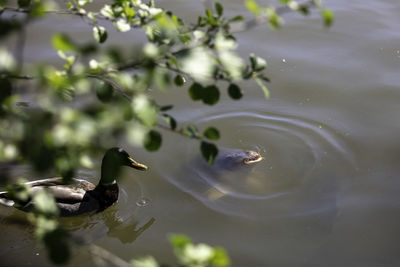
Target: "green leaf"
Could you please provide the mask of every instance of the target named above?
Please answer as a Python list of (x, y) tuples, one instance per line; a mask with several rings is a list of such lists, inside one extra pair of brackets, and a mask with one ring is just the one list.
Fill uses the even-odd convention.
[(139, 95), (133, 99), (132, 104), (133, 111), (142, 123), (143, 124), (149, 127), (150, 127), (154, 126), (157, 122), (157, 109), (151, 101), (144, 95)]
[(212, 105), (216, 104), (219, 100), (220, 94), (218, 87), (214, 86), (216, 85), (212, 85), (204, 88), (204, 92), (202, 100), (203, 102), (204, 103), (208, 105)]
[(220, 31), (216, 36), (215, 41), (214, 39), (215, 44), (215, 48), (219, 51), (222, 51), (233, 50), (237, 47), (237, 43), (235, 39), (231, 36), (228, 36), (223, 33)]
[(256, 54), (251, 53), (250, 56), (250, 62), (251, 68), (255, 71), (260, 71), (266, 68), (267, 64), (266, 60), (260, 57), (256, 56), (254, 55)]
[(192, 243), (192, 240), (188, 237), (186, 235), (180, 234), (171, 234), (169, 238), (171, 245), (175, 248), (173, 249), (181, 250), (187, 245)]
[(43, 1), (41, 2), (36, 1), (36, 4), (34, 5), (32, 5), (31, 9), (29, 11), (29, 15), (33, 17), (37, 18), (45, 16), (47, 8), (47, 5)]
[(256, 83), (258, 84), (263, 91), (266, 99), (269, 99), (270, 98), (270, 94), (268, 89), (262, 82), (259, 78), (255, 78)]
[(80, 7), (83, 7), (92, 2), (92, 0), (80, 0), (76, 1)]
[(206, 129), (203, 134), (207, 139), (212, 140), (214, 141), (219, 139), (220, 138), (220, 134), (218, 130), (214, 127), (210, 127)]
[(171, 83), (170, 73), (165, 69), (161, 68), (156, 68), (153, 73), (153, 85), (154, 83), (156, 87), (160, 89), (165, 89), (169, 87)]
[(161, 147), (162, 141), (162, 137), (160, 133), (154, 130), (150, 130), (146, 136), (144, 140), (144, 146), (148, 151), (152, 152), (156, 151)]
[(76, 56), (74, 55), (69, 55), (65, 54), (62, 50), (58, 50), (58, 55), (68, 63), (69, 64), (65, 65), (65, 68), (67, 69), (71, 68), (69, 67), (74, 64), (76, 60)]
[(261, 11), (259, 5), (253, 0), (246, 0), (245, 3), (246, 8), (255, 15), (259, 15)]
[(189, 44), (192, 39), (191, 35), (188, 31), (187, 33), (182, 33), (178, 35), (179, 40), (184, 44)]
[(202, 27), (206, 25), (206, 18), (202, 16), (198, 16), (197, 25), (197, 26)]
[(240, 88), (235, 84), (230, 84), (228, 88), (228, 93), (231, 98), (235, 100), (237, 100), (241, 99), (243, 95)]
[(180, 263), (184, 266), (198, 267), (202, 267), (209, 266), (209, 263), (213, 257), (214, 251), (212, 247), (206, 244), (202, 243), (198, 244), (189, 244), (185, 246), (182, 252), (183, 253), (177, 253), (177, 257)]
[(282, 22), (282, 18), (279, 15), (274, 8), (267, 8), (266, 10), (268, 18), (268, 24), (271, 29), (275, 29), (279, 28)]
[(103, 43), (107, 40), (107, 36), (108, 36), (107, 32), (105, 28), (101, 26), (95, 26), (94, 28), (93, 26), (93, 31), (94, 39), (99, 43)]
[(67, 2), (65, 3), (66, 5), (68, 10), (70, 11), (74, 10), (75, 7), (74, 6), (71, 2)]
[(155, 258), (151, 256), (147, 256), (137, 259), (135, 259), (131, 261), (131, 265), (134, 267), (160, 267), (160, 266), (157, 262)]
[(136, 14), (134, 9), (130, 7), (128, 6), (130, 5), (126, 5), (124, 9), (124, 11), (127, 17), (130, 19), (134, 18)]
[(67, 51), (74, 51), (76, 50), (76, 46), (68, 36), (64, 34), (57, 34), (53, 36), (52, 41), (53, 48), (56, 50)]
[(112, 86), (110, 84), (106, 83), (96, 88), (96, 95), (99, 100), (104, 103), (110, 102), (114, 94), (114, 90)]
[(160, 54), (160, 52), (159, 47), (152, 43), (148, 43), (144, 45), (143, 50), (144, 55), (149, 58), (157, 58)]
[(34, 195), (33, 200), (35, 204), (35, 209), (39, 214), (43, 214), (50, 217), (54, 216), (58, 216), (59, 212), (58, 208), (54, 199), (50, 194), (43, 190), (38, 192)]
[(218, 149), (215, 144), (202, 141), (200, 147), (201, 152), (203, 157), (209, 164), (213, 164), (214, 161), (218, 153)]
[(114, 22), (114, 25), (117, 30), (121, 32), (126, 32), (130, 30), (131, 28), (130, 24), (126, 21), (128, 20), (122, 19), (121, 18), (119, 19), (118, 20)]
[(205, 11), (207, 16), (209, 20), (212, 19), (213, 19), (213, 15), (211, 9), (210, 8), (206, 8)]
[(172, 109), (173, 107), (173, 105), (164, 105), (166, 106), (161, 106), (160, 109), (160, 111), (164, 112)]
[(174, 79), (174, 81), (175, 85), (180, 86), (184, 85), (184, 84), (186, 81), (184, 77), (182, 75), (178, 74)]
[(111, 6), (106, 4), (100, 11), (101, 15), (105, 16), (104, 17), (109, 19), (112, 20), (115, 18), (114, 13), (114, 12)]
[(321, 12), (321, 14), (324, 20), (324, 24), (326, 27), (330, 27), (333, 23), (334, 19), (334, 13), (330, 10), (326, 9), (322, 9)]
[(194, 82), (189, 88), (189, 95), (192, 100), (195, 101), (203, 99), (204, 91), (204, 87), (200, 84), (196, 82)]
[(164, 114), (162, 115), (164, 119), (169, 125), (172, 130), (175, 130), (177, 126), (177, 123), (175, 119), (171, 116), (167, 114)]
[(201, 82), (206, 82), (213, 78), (215, 73), (215, 69), (217, 68), (217, 62), (215, 61), (215, 57), (210, 50), (203, 46), (199, 46), (194, 48), (186, 50), (182, 55), (180, 59), (180, 69), (196, 81)]
[(230, 264), (230, 259), (225, 249), (221, 247), (214, 247), (213, 250), (214, 254), (210, 262), (212, 266), (221, 267), (229, 266)]
[[(5, 72), (5, 73), (10, 72), (14, 72), (17, 64), (15, 59), (11, 52), (4, 48), (5, 47), (0, 47), (0, 73)], [(2, 31), (1, 27), (4, 26), (5, 26), (7, 29), (9, 25), (1, 25), (1, 20), (0, 22), (0, 32)]]
[(191, 124), (189, 124), (186, 128), (185, 130), (184, 128), (183, 134), (189, 137), (194, 138), (199, 138), (200, 136), (199, 131), (195, 125)]
[(208, 21), (209, 24), (213, 26), (216, 26), (217, 24), (216, 20), (215, 19), (211, 10), (212, 9), (206, 8), (206, 13)]
[[(6, 186), (6, 192), (7, 190), (6, 196), (12, 199), (16, 199), (20, 201), (24, 202), (28, 200), (30, 196), (30, 186), (26, 184), (27, 181), (23, 179), (21, 179), (15, 184), (10, 184)], [(15, 203), (18, 204), (18, 201)]]
[(230, 19), (229, 18), (229, 22), (242, 21), (244, 20), (244, 17), (240, 15), (234, 17)]
[(18, 4), (19, 8), (24, 8), (28, 7), (31, 3), (31, 0), (18, 0)]
[(223, 7), (221, 3), (217, 2), (215, 4), (215, 8), (218, 15), (220, 18), (223, 14)]
[(299, 10), (300, 13), (304, 15), (309, 15), (310, 13), (309, 7), (306, 5), (300, 5), (298, 10)]

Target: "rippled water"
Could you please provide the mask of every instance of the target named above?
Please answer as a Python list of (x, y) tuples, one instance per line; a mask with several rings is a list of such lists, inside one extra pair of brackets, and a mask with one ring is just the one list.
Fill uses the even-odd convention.
[[(166, 94), (162, 92), (155, 96), (161, 104), (175, 103), (173, 115), (180, 123), (195, 122), (202, 131), (209, 126), (218, 126), (223, 137), (218, 143), (222, 154), (233, 149), (258, 151), (265, 159), (253, 165), (230, 170), (220, 165), (208, 166), (199, 155), (199, 143), (167, 132), (163, 134), (163, 146), (158, 153), (150, 153), (138, 148), (126, 147), (136, 158), (150, 167), (148, 172), (138, 173), (125, 172), (118, 204), (95, 216), (63, 219), (62, 223), (85, 242), (99, 245), (125, 259), (151, 254), (163, 262), (173, 262), (173, 256), (166, 238), (168, 233), (177, 232), (188, 234), (196, 241), (226, 247), (235, 266), (400, 266), (400, 250), (398, 243), (400, 216), (399, 142), (400, 130), (400, 57), (399, 4), (397, 0), (339, 1), (328, 0), (324, 3), (336, 12), (336, 24), (328, 31), (321, 28), (316, 16), (306, 19), (293, 15), (286, 16), (286, 25), (279, 32), (260, 27), (238, 35), (239, 49), (243, 55), (253, 52), (268, 59), (267, 73), (272, 81), (268, 86), (271, 92), (271, 99), (264, 100), (262, 91), (253, 83), (240, 84), (246, 93), (241, 101), (230, 100), (222, 90), (222, 101), (215, 106), (209, 107), (190, 101), (185, 88), (173, 88)], [(15, 263), (19, 265), (48, 265), (44, 249), (34, 242), (33, 232), (22, 213), (0, 207), (0, 228), (2, 232), (0, 252), (2, 264)], [(34, 43), (25, 53), (28, 60), (54, 60), (57, 56), (51, 50), (47, 28), (62, 30), (65, 22), (53, 18), (57, 23), (33, 24), (28, 40)], [(201, 1), (159, 1), (178, 14), (191, 18), (201, 10)], [(93, 262), (86, 249), (74, 249), (71, 265), (92, 266)], [(245, 13), (240, 9), (243, 1), (223, 1), (227, 14)], [(110, 32), (112, 42), (129, 44), (130, 36)], [(87, 35), (80, 21), (73, 24), (75, 36)], [(92, 179), (99, 175), (97, 171), (79, 173), (83, 178)], [(29, 177), (30, 172), (22, 167), (17, 170), (24, 176)]]
[[(335, 209), (335, 197), (337, 184), (346, 169), (354, 168), (354, 157), (342, 137), (335, 129), (321, 123), (291, 114), (269, 113), (260, 109), (256, 111), (227, 111), (223, 113), (213, 114), (204, 113), (198, 118), (187, 116), (201, 128), (210, 125), (219, 125), (223, 124), (228, 136), (228, 145), (237, 148), (258, 150), (263, 156), (265, 160), (250, 166), (244, 165), (232, 170), (226, 169), (217, 161), (214, 166), (208, 165), (198, 154), (197, 148), (190, 144), (176, 157), (186, 159), (178, 163), (182, 166), (176, 171), (172, 171), (165, 166), (171, 166), (175, 157), (164, 159), (161, 164), (157, 166), (161, 169), (160, 174), (173, 184), (202, 202), (207, 206), (221, 213), (257, 220), (279, 217), (297, 216)], [(232, 150), (220, 149), (221, 157)], [(339, 164), (341, 169), (336, 169)]]

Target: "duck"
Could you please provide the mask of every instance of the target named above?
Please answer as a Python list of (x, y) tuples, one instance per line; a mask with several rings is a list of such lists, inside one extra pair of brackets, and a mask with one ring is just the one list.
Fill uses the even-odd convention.
[[(102, 160), (101, 167), (101, 177), (97, 185), (82, 179), (72, 178), (69, 183), (65, 183), (61, 177), (43, 179), (32, 181), (25, 183), (30, 187), (31, 196), (41, 190), (45, 190), (53, 195), (62, 217), (75, 216), (90, 213), (92, 214), (100, 212), (117, 202), (119, 193), (119, 188), (117, 182), (122, 166), (126, 166), (143, 171), (148, 170), (147, 166), (136, 161), (122, 148), (115, 147), (107, 150)], [(23, 202), (14, 198), (5, 192), (0, 192), (0, 203), (6, 206), (14, 207), (26, 212), (30, 211), (34, 208), (34, 204), (31, 198)]]

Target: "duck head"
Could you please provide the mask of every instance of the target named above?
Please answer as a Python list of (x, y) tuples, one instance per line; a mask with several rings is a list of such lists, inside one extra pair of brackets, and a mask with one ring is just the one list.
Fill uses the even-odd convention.
[(122, 166), (126, 166), (140, 170), (147, 170), (148, 168), (146, 165), (136, 162), (124, 149), (120, 148), (112, 148), (107, 150), (103, 158), (101, 168), (101, 175), (100, 184), (105, 185), (113, 184), (119, 176), (120, 172)]

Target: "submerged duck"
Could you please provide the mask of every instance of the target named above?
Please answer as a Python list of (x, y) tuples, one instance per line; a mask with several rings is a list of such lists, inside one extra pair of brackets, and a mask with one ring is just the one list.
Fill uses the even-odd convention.
[[(146, 165), (139, 163), (132, 159), (126, 151), (120, 148), (112, 148), (107, 150), (102, 160), (101, 169), (101, 177), (97, 186), (85, 180), (73, 178), (71, 182), (67, 184), (60, 178), (51, 178), (28, 182), (27, 185), (29, 185), (33, 194), (40, 190), (45, 190), (51, 193), (54, 197), (60, 212), (60, 216), (74, 216), (86, 213), (94, 213), (102, 211), (117, 201), (119, 192), (117, 180), (121, 167), (126, 166), (141, 170), (145, 170), (149, 169)], [(24, 202), (18, 201), (7, 196), (7, 192), (0, 192), (0, 203), (7, 206), (14, 206), (23, 211), (29, 211), (35, 206), (31, 199)]]
[(252, 165), (263, 160), (264, 159), (260, 153), (254, 151), (248, 150), (247, 151), (236, 149), (225, 149), (221, 148), (216, 159), (214, 163), (216, 169), (233, 170), (243, 167), (243, 166)]

